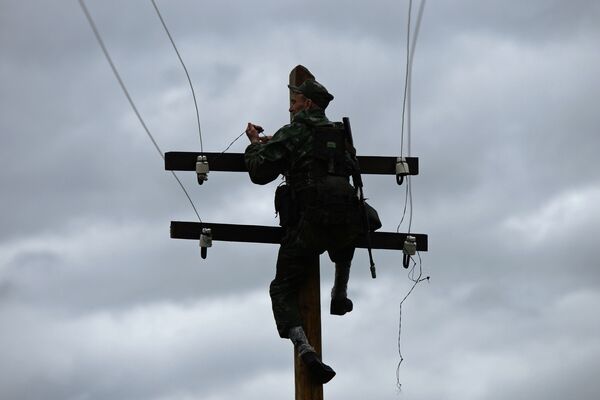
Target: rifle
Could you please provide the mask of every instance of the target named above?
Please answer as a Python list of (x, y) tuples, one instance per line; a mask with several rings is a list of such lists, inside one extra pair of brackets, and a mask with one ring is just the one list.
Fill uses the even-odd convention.
[[(359, 164), (355, 154), (353, 154), (357, 168), (352, 175), (354, 186), (358, 189), (360, 202), (362, 206), (363, 216), (367, 232), (366, 231), (367, 247), (370, 264), (370, 270), (372, 278), (376, 279), (376, 270), (372, 255), (371, 232), (366, 203), (364, 198), (362, 177), (361, 177)], [(351, 128), (349, 118), (344, 116), (342, 119), (346, 136), (350, 145), (354, 148)]]

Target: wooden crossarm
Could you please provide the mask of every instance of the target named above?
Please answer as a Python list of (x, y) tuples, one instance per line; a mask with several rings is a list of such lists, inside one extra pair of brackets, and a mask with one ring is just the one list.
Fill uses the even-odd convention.
[[(214, 241), (223, 241), (240, 242), (280, 244), (284, 232), (281, 227), (252, 225), (226, 224), (173, 221), (171, 223), (171, 238), (178, 239), (184, 239), (199, 240), (200, 234), (202, 228), (210, 228), (212, 232), (212, 237)], [(402, 250), (407, 233), (383, 232), (374, 232), (371, 235), (372, 249)], [(428, 236), (424, 234), (417, 234), (411, 233), (411, 235), (416, 237), (417, 247), (417, 251), (427, 251), (428, 247)], [(360, 237), (356, 244), (356, 248), (367, 248), (367, 242), (366, 237)]]
[[(212, 171), (247, 172), (243, 153), (209, 153), (187, 152), (167, 152), (165, 155), (165, 169), (176, 171), (195, 171), (197, 158), (199, 154), (206, 155), (211, 172)], [(397, 157), (389, 156), (358, 156), (358, 160), (363, 174), (372, 174), (395, 175)], [(409, 167), (410, 175), (418, 175), (419, 169), (418, 157), (405, 157)]]

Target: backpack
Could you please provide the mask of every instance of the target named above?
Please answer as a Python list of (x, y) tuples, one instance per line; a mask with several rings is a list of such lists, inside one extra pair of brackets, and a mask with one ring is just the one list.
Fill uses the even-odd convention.
[[(275, 195), (275, 208), (279, 216), (281, 226), (286, 227), (294, 225), (303, 213), (306, 220), (313, 224), (321, 226), (333, 226), (355, 224), (361, 224), (361, 219), (357, 218), (361, 213), (361, 208), (357, 186), (362, 184), (355, 150), (342, 123), (334, 123), (333, 125), (317, 126), (311, 126), (312, 132), (312, 161), (306, 179), (311, 182), (309, 186), (299, 191), (288, 184), (278, 186)], [(376, 211), (371, 207), (367, 205), (367, 215), (374, 221), (370, 224), (371, 230), (378, 229), (381, 225)], [(349, 177), (353, 177), (354, 187), (349, 182)]]

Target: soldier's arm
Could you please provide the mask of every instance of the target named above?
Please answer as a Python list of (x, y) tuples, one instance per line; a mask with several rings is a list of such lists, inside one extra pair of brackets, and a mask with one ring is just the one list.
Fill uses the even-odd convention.
[(245, 163), (248, 170), (251, 181), (254, 183), (263, 185), (271, 182), (277, 178), (284, 171), (287, 164), (287, 158), (289, 154), (289, 150), (283, 142), (285, 136), (280, 129), (268, 142), (262, 143), (255, 141), (246, 148), (245, 155)]

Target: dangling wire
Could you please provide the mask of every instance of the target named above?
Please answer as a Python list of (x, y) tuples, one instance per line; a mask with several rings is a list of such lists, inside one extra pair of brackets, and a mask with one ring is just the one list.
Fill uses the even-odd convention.
[[(246, 134), (246, 132), (245, 130), (231, 142), (230, 143), (220, 154), (224, 154), (233, 144), (245, 134)], [(261, 129), (259, 132), (259, 135), (262, 134), (265, 136), (263, 132), (265, 131)]]
[[(79, 3), (94, 34), (117, 80), (129, 103), (142, 126), (161, 158), (164, 160), (164, 155), (153, 136), (146, 125), (122, 79), (104, 43), (91, 15), (88, 10), (83, 0), (79, 0)], [(202, 222), (198, 212), (189, 194), (181, 181), (174, 171), (170, 171), (185, 194), (200, 222)]]
[(226, 152), (236, 141), (246, 133), (244, 130), (240, 135), (235, 138), (221, 153), (222, 154)]
[(399, 305), (399, 318), (398, 347), (399, 361), (397, 365), (396, 372), (396, 383), (398, 390), (401, 390), (400, 375), (400, 369), (401, 365), (404, 360), (401, 349), (401, 341), (402, 319), (402, 308), (403, 304), (413, 291), (418, 284), (426, 280), (428, 281), (430, 280), (430, 276), (423, 278), (422, 275), (423, 274), (421, 257), (419, 252), (417, 252), (418, 257), (419, 261), (418, 265), (419, 269), (419, 274), (415, 278), (415, 271), (417, 264), (411, 256), (411, 261), (413, 262), (412, 266), (408, 274), (409, 279), (414, 283), (401, 301)]
[(151, 0), (155, 10), (173, 47), (182, 66), (185, 72), (192, 94), (196, 113), (198, 130), (199, 136), (200, 141), (201, 153), (204, 153), (203, 148), (203, 144), (202, 137), (200, 120), (197, 101), (195, 93), (191, 79), (185, 64), (171, 35), (162, 16), (158, 7), (155, 1)]

